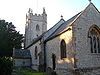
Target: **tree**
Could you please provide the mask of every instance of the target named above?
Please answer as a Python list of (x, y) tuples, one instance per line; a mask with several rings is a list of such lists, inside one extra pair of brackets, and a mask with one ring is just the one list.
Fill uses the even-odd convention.
[(0, 57), (0, 75), (11, 75), (13, 67), (13, 63), (11, 59), (8, 57)]
[(16, 48), (19, 49), (23, 47), (21, 45), (23, 41), (23, 35), (19, 33), (19, 32), (14, 29), (16, 28), (12, 23), (12, 22), (9, 23), (4, 20), (0, 20), (0, 56), (12, 56), (13, 48)]

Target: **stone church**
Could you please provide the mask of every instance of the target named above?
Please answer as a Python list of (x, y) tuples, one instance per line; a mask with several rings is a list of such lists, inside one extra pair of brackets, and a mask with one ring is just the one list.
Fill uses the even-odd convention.
[(31, 50), (30, 51), (30, 52), (32, 60), (31, 60), (32, 62), (31, 67), (36, 70), (45, 71), (50, 70), (54, 71), (59, 75), (63, 74), (64, 75), (73, 75), (73, 73), (77, 75), (100, 75), (100, 13), (93, 3), (91, 1), (88, 6), (82, 11), (77, 14), (68, 20), (67, 21), (62, 18), (51, 28), (48, 31), (47, 28), (47, 15), (45, 10), (43, 7), (43, 13), (41, 14), (33, 14), (32, 9), (29, 9), (29, 10), (26, 16), (25, 36), (25, 49)]

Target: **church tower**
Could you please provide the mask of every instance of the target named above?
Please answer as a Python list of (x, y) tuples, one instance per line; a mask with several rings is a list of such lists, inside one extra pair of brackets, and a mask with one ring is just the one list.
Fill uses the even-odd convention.
[(29, 10), (27, 14), (26, 15), (26, 19), (25, 32), (25, 47), (29, 46), (33, 40), (34, 40), (41, 35), (46, 31), (47, 31), (47, 15), (45, 11), (45, 8), (43, 8), (43, 13), (41, 14), (33, 14), (33, 12), (31, 8), (29, 8)]

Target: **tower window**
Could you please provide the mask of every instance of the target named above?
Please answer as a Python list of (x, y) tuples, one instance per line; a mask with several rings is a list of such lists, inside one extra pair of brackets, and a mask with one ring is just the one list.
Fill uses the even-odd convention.
[(66, 44), (64, 40), (62, 40), (60, 45), (61, 53), (61, 59), (66, 58)]
[(37, 23), (36, 27), (36, 31), (40, 31), (39, 25)]

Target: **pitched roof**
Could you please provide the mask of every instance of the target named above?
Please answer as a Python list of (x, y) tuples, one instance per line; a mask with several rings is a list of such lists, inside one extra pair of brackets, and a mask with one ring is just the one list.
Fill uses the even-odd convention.
[(57, 35), (58, 35), (66, 30), (66, 29), (70, 24), (72, 22), (81, 14), (81, 12), (77, 14), (68, 20), (64, 22), (64, 23), (59, 26), (59, 28), (57, 28), (55, 32), (53, 32), (51, 36), (46, 39), (46, 41)]
[(46, 39), (51, 36), (52, 33), (56, 31), (56, 28), (57, 30), (60, 26), (60, 25), (64, 23), (66, 21), (64, 19), (60, 19), (60, 21), (58, 22), (51, 28), (38, 37), (34, 39), (33, 40), (31, 44), (27, 47), (26, 46), (26, 50), (28, 48), (38, 41), (42, 38), (45, 40)]
[(31, 50), (19, 49), (14, 49), (13, 52), (13, 57), (16, 58), (31, 58), (30, 51)]
[(76, 21), (88, 8), (92, 6), (95, 8), (98, 13), (100, 13), (96, 7), (95, 7), (93, 3), (91, 3), (85, 8), (86, 9), (82, 11), (74, 16), (68, 20), (66, 21), (63, 19), (62, 19), (58, 22), (51, 28), (47, 31), (34, 40), (27, 48), (31, 46), (35, 43), (42, 38), (43, 38), (45, 42), (57, 36), (58, 35), (59, 35), (67, 30), (68, 30), (67, 27)]
[(41, 39), (43, 37), (44, 33), (42, 35), (38, 36), (38, 37), (33, 39), (30, 45), (25, 48), (26, 49), (30, 47), (35, 43)]
[(45, 40), (53, 34), (61, 25), (62, 24), (66, 21), (64, 19), (60, 19), (60, 21), (58, 22), (51, 28), (47, 31), (46, 32), (44, 35), (44, 40)]
[(71, 18), (63, 23), (63, 24), (60, 25), (56, 31), (52, 33), (53, 34), (44, 41), (47, 41), (57, 36), (58, 35), (59, 35), (64, 32), (68, 30), (67, 27), (76, 21), (88, 8), (92, 6), (95, 8), (98, 13), (100, 13), (93, 3), (90, 3), (85, 9)]

